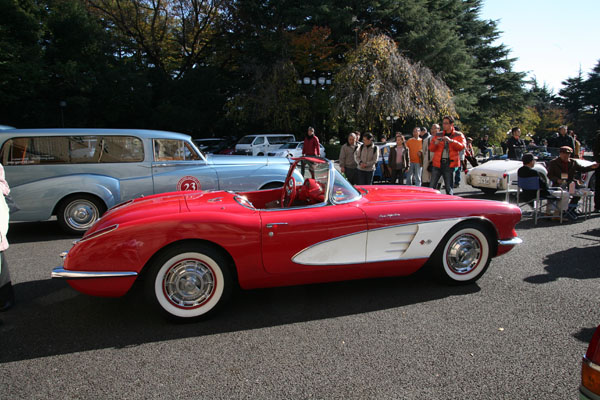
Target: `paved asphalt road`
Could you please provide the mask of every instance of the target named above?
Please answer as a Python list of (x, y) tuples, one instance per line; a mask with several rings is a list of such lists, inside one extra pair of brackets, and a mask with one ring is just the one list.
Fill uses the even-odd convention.
[[(72, 239), (61, 235), (55, 222), (11, 224), (9, 236), (11, 246), (7, 253), (19, 305), (0, 316), (0, 395), (1, 399), (56, 398), (180, 398), (197, 399), (228, 398), (462, 399), (577, 399), (581, 358), (594, 329), (600, 322), (600, 216), (596, 216), (577, 223), (541, 221), (537, 227), (527, 220), (517, 226), (524, 244), (492, 262), (490, 269), (478, 283), (467, 287), (446, 287), (423, 277), (383, 279), (249, 291), (238, 294), (222, 313), (207, 321), (194, 324), (175, 325), (167, 323), (147, 309), (139, 290), (119, 299), (94, 298), (78, 294), (63, 282), (49, 280), (50, 269), (59, 264), (58, 253), (69, 248)], [(475, 192), (464, 190), (458, 194), (474, 196)]]

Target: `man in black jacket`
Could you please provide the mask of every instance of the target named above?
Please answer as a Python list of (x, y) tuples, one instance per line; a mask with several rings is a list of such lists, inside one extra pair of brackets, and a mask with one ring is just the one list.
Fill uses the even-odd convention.
[(508, 153), (508, 158), (514, 160), (518, 160), (522, 157), (525, 147), (525, 142), (520, 138), (521, 132), (520, 128), (514, 127), (511, 131), (512, 136), (508, 139), (507, 143)]
[(575, 149), (575, 144), (573, 139), (571, 136), (567, 135), (568, 127), (565, 125), (559, 127), (558, 133), (558, 137), (555, 138), (552, 144), (553, 147), (559, 148), (565, 146), (567, 146), (571, 148), (571, 149)]
[[(523, 166), (518, 170), (517, 174), (519, 178), (537, 177), (539, 180), (540, 194), (540, 198), (549, 200), (556, 210), (557, 206), (556, 203), (559, 199), (560, 201), (558, 208), (563, 211), (567, 211), (570, 197), (568, 191), (553, 190), (549, 186), (547, 177), (542, 173), (534, 168), (535, 162), (535, 157), (530, 153), (525, 153), (522, 158)], [(533, 190), (523, 190), (523, 201), (530, 201), (536, 198), (537, 193)], [(566, 213), (565, 215), (572, 220), (577, 220), (577, 215)]]

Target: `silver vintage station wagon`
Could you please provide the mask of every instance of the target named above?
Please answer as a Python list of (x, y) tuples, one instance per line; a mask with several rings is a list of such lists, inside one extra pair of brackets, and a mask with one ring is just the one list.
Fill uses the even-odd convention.
[(70, 233), (83, 233), (109, 208), (119, 203), (145, 195), (182, 190), (221, 190), (246, 191), (283, 186), (290, 164), (288, 159), (259, 157), (204, 155), (193, 144), (190, 136), (171, 132), (139, 130), (84, 129), (14, 129), (0, 132), (0, 154), (13, 199), (20, 210), (11, 214), (11, 221), (45, 221), (55, 214), (61, 227)]

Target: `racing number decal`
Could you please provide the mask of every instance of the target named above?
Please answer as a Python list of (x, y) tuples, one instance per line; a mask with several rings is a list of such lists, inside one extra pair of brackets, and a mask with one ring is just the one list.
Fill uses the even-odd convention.
[(177, 186), (177, 191), (188, 191), (201, 190), (201, 186), (200, 182), (196, 177), (192, 176), (184, 176), (178, 181)]

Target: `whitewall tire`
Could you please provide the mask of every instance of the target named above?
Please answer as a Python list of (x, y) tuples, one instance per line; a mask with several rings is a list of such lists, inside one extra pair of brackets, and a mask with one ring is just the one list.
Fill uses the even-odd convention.
[(455, 284), (466, 284), (473, 283), (482, 276), (490, 264), (492, 251), (491, 246), (491, 240), (488, 233), (478, 224), (471, 222), (467, 222), (459, 225), (452, 229), (445, 237), (432, 256), (438, 277), (444, 281)]
[(226, 301), (231, 293), (232, 283), (230, 268), (226, 258), (217, 250), (207, 245), (179, 245), (166, 250), (153, 261), (146, 284), (146, 292), (150, 301), (156, 305), (168, 318), (180, 321), (190, 321), (210, 315)]

